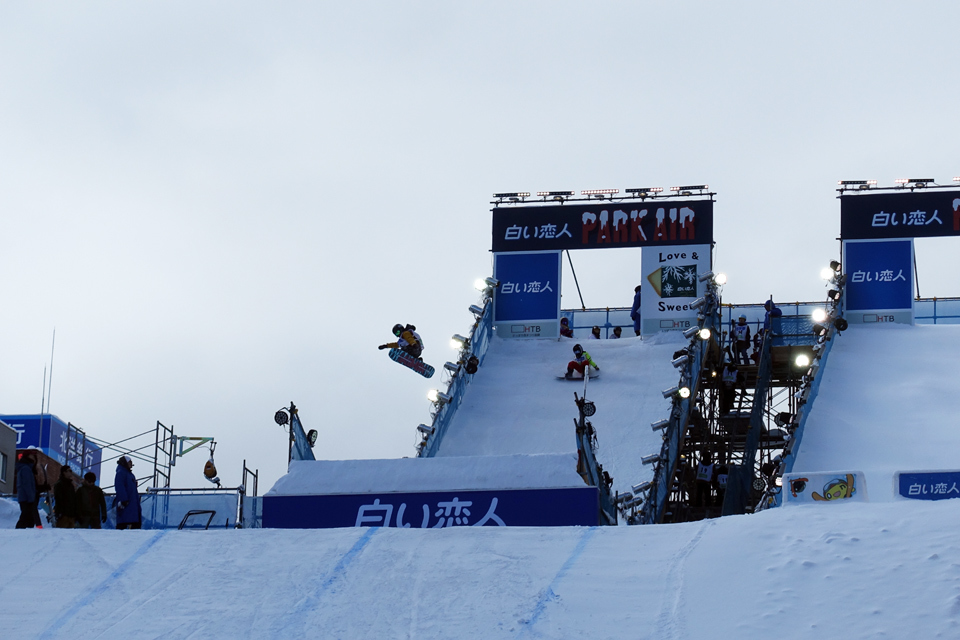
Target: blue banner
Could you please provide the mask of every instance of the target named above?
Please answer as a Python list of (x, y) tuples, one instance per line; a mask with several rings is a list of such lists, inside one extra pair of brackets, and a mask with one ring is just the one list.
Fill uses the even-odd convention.
[(52, 414), (28, 414), (24, 415), (0, 415), (0, 419), (14, 429), (17, 434), (17, 449), (36, 448), (62, 465), (68, 463), (77, 470), (92, 471), (97, 475), (99, 481), (102, 452), (100, 448), (87, 439), (83, 433)]
[(551, 252), (495, 254), (494, 277), (501, 282), (494, 295), (494, 323), (503, 322), (519, 322), (535, 320), (559, 320), (560, 294), (561, 254), (557, 250)]
[(459, 526), (599, 526), (599, 492), (597, 488), (584, 486), (575, 488), (515, 490), (367, 494), (274, 496), (268, 494), (263, 497), (262, 521), (265, 528), (329, 528), (370, 526), (408, 528), (442, 528)]
[(844, 265), (847, 278), (846, 291), (846, 311), (912, 310), (913, 300), (913, 240), (908, 240), (844, 242)]
[(960, 497), (960, 471), (937, 471), (935, 472), (898, 472), (896, 483), (899, 495), (904, 498), (920, 500), (939, 500)]
[(593, 204), (568, 203), (564, 205), (509, 207), (498, 207), (493, 210), (493, 236), (492, 249), (495, 253), (521, 251), (550, 251), (574, 249), (591, 249), (694, 244), (711, 244), (713, 240), (713, 200), (658, 201)]
[(934, 237), (960, 235), (960, 191), (933, 190), (924, 191), (841, 196), (841, 240), (862, 239)]

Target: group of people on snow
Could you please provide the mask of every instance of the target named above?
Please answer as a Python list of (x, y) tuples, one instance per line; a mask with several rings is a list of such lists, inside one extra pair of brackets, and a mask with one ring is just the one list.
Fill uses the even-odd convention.
[[(69, 528), (100, 529), (102, 524), (107, 522), (108, 510), (104, 492), (96, 485), (97, 477), (93, 472), (86, 472), (80, 480), (69, 465), (63, 465), (60, 469), (59, 478), (52, 487), (54, 524), (58, 528)], [(35, 450), (29, 449), (22, 452), (16, 464), (17, 497), (20, 508), (20, 515), (15, 528), (22, 529), (44, 527), (39, 512), (39, 503), (51, 489), (47, 481), (46, 469), (39, 464)], [(141, 527), (142, 516), (136, 479), (132, 471), (133, 462), (129, 456), (122, 456), (118, 460), (114, 487), (116, 492), (113, 504), (116, 508), (118, 529), (137, 529)]]

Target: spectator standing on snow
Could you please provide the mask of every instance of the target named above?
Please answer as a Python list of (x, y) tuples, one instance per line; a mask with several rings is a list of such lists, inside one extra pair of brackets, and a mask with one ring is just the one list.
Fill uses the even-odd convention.
[(101, 523), (105, 523), (107, 519), (107, 508), (104, 493), (96, 484), (96, 474), (89, 472), (84, 475), (83, 483), (76, 491), (78, 505), (79, 523), (80, 528), (89, 529), (101, 529)]
[(635, 294), (631, 308), (630, 317), (634, 322), (634, 328), (636, 336), (641, 336), (641, 317), (640, 313), (641, 297), (641, 292), (642, 286), (638, 284), (635, 288)]
[(37, 508), (39, 494), (35, 478), (35, 467), (36, 463), (35, 454), (29, 450), (22, 453), (16, 465), (16, 477), (18, 500), (21, 512), (15, 528), (19, 529), (28, 528), (34, 528), (39, 520), (39, 516)]
[(622, 328), (618, 326), (613, 328), (613, 334), (611, 339), (620, 339), (622, 336)]
[(594, 326), (591, 331), (591, 335), (587, 339), (594, 339), (598, 340), (601, 339), (601, 330), (599, 326)]
[(133, 462), (129, 456), (121, 456), (117, 461), (117, 468), (114, 487), (116, 492), (114, 502), (117, 512), (117, 529), (141, 529), (141, 508), (136, 479), (132, 471)]
[(564, 317), (560, 319), (560, 336), (568, 338), (573, 338), (574, 336), (573, 331), (570, 327), (568, 318)]
[(64, 465), (60, 471), (60, 476), (54, 487), (54, 513), (56, 517), (56, 528), (74, 528), (78, 517), (78, 508), (76, 490), (73, 481), (74, 476), (71, 467)]

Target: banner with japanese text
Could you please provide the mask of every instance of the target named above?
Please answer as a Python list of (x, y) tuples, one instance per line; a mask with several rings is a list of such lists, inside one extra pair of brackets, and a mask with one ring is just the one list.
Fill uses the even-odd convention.
[(1, 415), (0, 419), (14, 429), (17, 435), (17, 449), (36, 448), (60, 464), (70, 464), (85, 471), (93, 471), (98, 477), (99, 483), (102, 449), (86, 438), (83, 433), (52, 414), (21, 414), (19, 415)]
[(494, 276), (500, 283), (494, 294), (494, 308), (493, 321), (498, 335), (505, 338), (559, 337), (561, 255), (559, 251), (496, 254), (494, 261)]
[(262, 523), (264, 528), (327, 528), (350, 527), (444, 528), (458, 526), (599, 526), (599, 489), (586, 486), (574, 488), (483, 491), (278, 496), (268, 495), (263, 497)]
[(912, 324), (914, 320), (913, 306), (914, 302), (914, 248), (912, 239), (895, 240), (845, 241), (843, 245), (844, 270), (847, 279), (844, 303), (844, 316), (849, 323), (893, 323)]
[(563, 205), (499, 207), (493, 209), (493, 252), (540, 251), (704, 244), (713, 243), (713, 200), (691, 200), (687, 201), (651, 201), (643, 202), (588, 204), (570, 203)]
[(711, 244), (656, 247), (644, 247), (641, 258), (641, 331), (644, 336), (670, 330), (684, 330), (696, 324), (698, 311), (689, 306), (696, 298), (704, 294), (706, 285), (699, 281), (699, 276), (711, 269)]
[(960, 236), (960, 191), (932, 190), (895, 193), (883, 193), (841, 196), (841, 240), (865, 239)]
[(960, 497), (960, 471), (926, 471), (922, 472), (896, 472), (894, 479), (894, 485), (897, 493), (901, 498), (920, 500), (940, 500)]

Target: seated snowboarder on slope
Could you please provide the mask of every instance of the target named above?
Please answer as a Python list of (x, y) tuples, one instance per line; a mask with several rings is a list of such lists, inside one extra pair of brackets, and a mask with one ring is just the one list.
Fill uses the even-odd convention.
[(419, 359), (423, 349), (423, 344), (422, 340), (415, 330), (415, 326), (408, 324), (405, 326), (397, 323), (393, 328), (393, 334), (398, 338), (397, 342), (383, 344), (378, 346), (378, 349), (397, 348), (415, 358)]
[(573, 378), (573, 370), (578, 371), (581, 375), (585, 375), (585, 369), (588, 365), (593, 367), (595, 371), (599, 372), (599, 367), (591, 358), (588, 352), (584, 351), (580, 344), (574, 344), (573, 349), (575, 359), (569, 362), (565, 376), (568, 379)]

